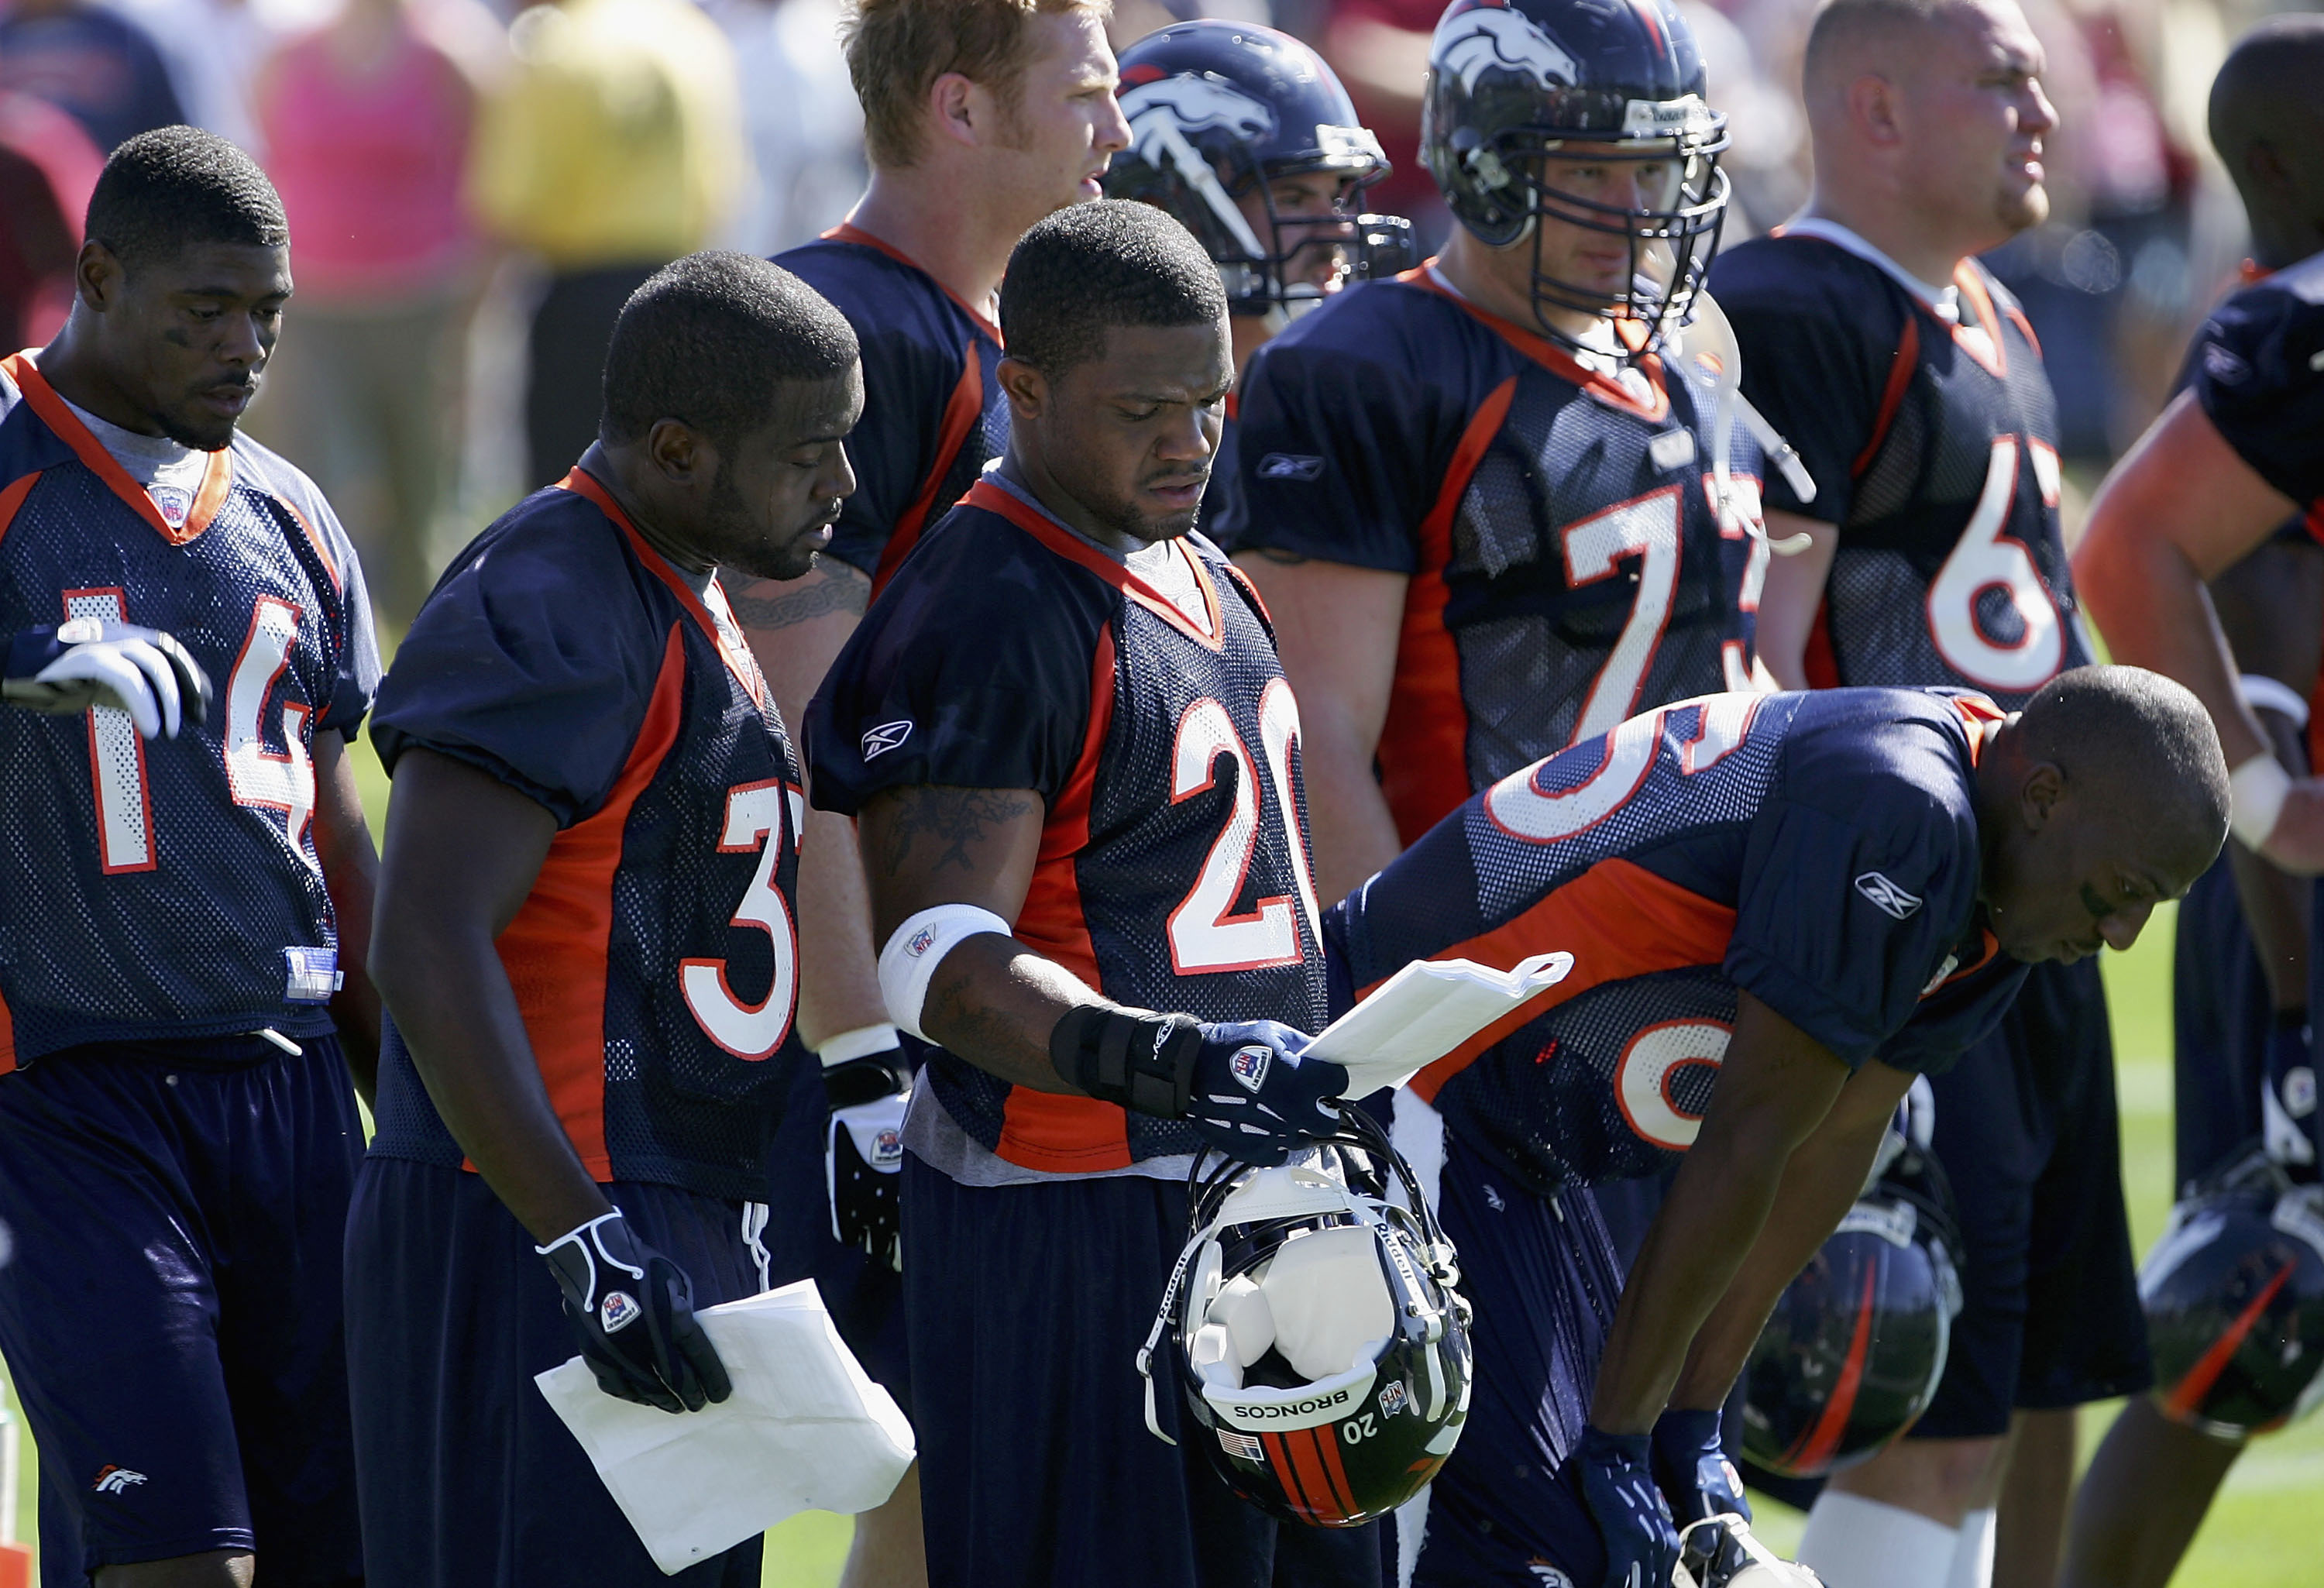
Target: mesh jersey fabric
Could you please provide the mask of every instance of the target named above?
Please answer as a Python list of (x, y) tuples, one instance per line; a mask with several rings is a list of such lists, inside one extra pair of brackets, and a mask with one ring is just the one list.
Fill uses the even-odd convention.
[[(373, 737), (388, 769), (418, 746), (480, 768), (550, 810), (560, 826), (527, 900), (497, 943), (549, 1094), (583, 1163), (599, 1181), (646, 1182), (737, 1201), (764, 1196), (766, 1147), (780, 1120), (792, 1065), (805, 1060), (794, 1026), (798, 954), (792, 906), (804, 794), (786, 730), (715, 579), (700, 596), (638, 536), (598, 480), (576, 467), (562, 485), (532, 494), (487, 529), (456, 559), (421, 611), (381, 690)], [(383, 1038), (374, 1153), (457, 1168), (464, 1156), (429, 1101), (392, 1019)]]
[[(1222, 533), (1231, 545), (1409, 575), (1391, 697), (1378, 751), (1385, 795), (1407, 845), (1476, 790), (1554, 751), (1603, 734), (1638, 708), (1743, 685), (1766, 551), (1737, 523), (1722, 535), (1713, 495), (1711, 374), (1692, 358), (1648, 356), (1622, 382), (1588, 370), (1550, 342), (1467, 305), (1425, 266), (1392, 281), (1355, 285), (1297, 321), (1253, 356), (1239, 406), (1239, 481)], [(1729, 457), (1748, 512), (1756, 517), (1761, 461), (1755, 444), (1738, 429)]]
[(1985, 725), (2000, 716), (1983, 697), (1946, 692), (1861, 688), (1780, 695), (1721, 695), (1664, 708), (1517, 772), (1475, 798), (1326, 916), (1335, 1003), (1362, 993), (1412, 959), (1466, 958), (1504, 969), (1534, 954), (1566, 949), (1577, 961), (1565, 981), (1421, 1074), (1414, 1089), (1444, 1113), (1448, 1127), (1544, 1196), (1566, 1184), (1659, 1175), (1692, 1142), (1735, 1019), (1738, 989), (1748, 990), (1853, 1067), (1871, 1057), (1909, 1070), (1941, 1070), (2002, 1015), (2025, 969), (2000, 956), (1976, 902), (1980, 864), (1971, 778)]
[(318, 731), (353, 734), (369, 706), (380, 664), (356, 555), (327, 503), (303, 475), (245, 436), (214, 455), (193, 498), (167, 516), (80, 422), (23, 354), (0, 361), (0, 633), (93, 615), (175, 633), (218, 689), (205, 726), (187, 723), (177, 739), (139, 740), (125, 713), (103, 708), (70, 717), (0, 710), (0, 795), (9, 812), (0, 878), (0, 1071), (70, 1045), (215, 1036), (270, 1027), (295, 1037), (330, 1030), (325, 1001), (290, 1002), (286, 947), (337, 949), (337, 931), (315, 844), (313, 743)]
[(826, 554), (884, 584), (921, 536), (968, 492), (987, 462), (1005, 449), (1009, 411), (996, 378), (1002, 350), (998, 327), (957, 299), (917, 264), (870, 234), (845, 224), (775, 258), (840, 309), (856, 332), (862, 357), (866, 408), (846, 443), (858, 489), (844, 502)]
[(2197, 400), (2223, 438), (2255, 471), (2308, 513), (2311, 530), (2324, 539), (2324, 449), (2317, 439), (2324, 431), (2324, 254), (2318, 254), (2239, 291), (2215, 310), (2199, 335), (2190, 373)]
[[(1271, 1018), (1313, 1032), (1325, 1014), (1324, 977), (1296, 752), (1297, 711), (1256, 595), (1200, 535), (1177, 541), (1208, 609), (1205, 633), (1148, 583), (990, 478), (927, 536), (839, 656), (809, 712), (815, 804), (852, 817), (880, 790), (925, 785), (1036, 790), (1047, 805), (1039, 859), (1015, 935), (1118, 1002), (1221, 1020)], [(1055, 1173), (1092, 1173), (1194, 1150), (1193, 1129), (1084, 1098), (1014, 1088), (939, 1048), (925, 1071), (945, 1110), (983, 1147), (1019, 1167)]]
[(1840, 535), (1807, 660), (1810, 680), (1820, 685), (1961, 685), (2015, 710), (2055, 673), (2093, 660), (2070, 578), (2059, 518), (2058, 415), (2036, 338), (2014, 298), (1976, 261), (1964, 262), (1955, 275), (1961, 320), (1950, 323), (1877, 264), (1821, 237), (1769, 235), (1722, 253), (1711, 283), (1741, 346), (1743, 392), (1797, 448), (1818, 489), (1813, 502), (1801, 503), (1777, 476), (1766, 485), (1766, 505), (1838, 526)]

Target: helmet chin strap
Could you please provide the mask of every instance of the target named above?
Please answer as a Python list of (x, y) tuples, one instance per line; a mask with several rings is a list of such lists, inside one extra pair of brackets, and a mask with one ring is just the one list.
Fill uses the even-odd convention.
[(1812, 537), (1802, 531), (1778, 540), (1768, 536), (1762, 522), (1736, 512), (1732, 494), (1730, 459), (1732, 427), (1738, 420), (1772, 459), (1798, 500), (1813, 501), (1817, 487), (1792, 446), (1743, 395), (1739, 389), (1741, 355), (1738, 341), (1726, 315), (1707, 290), (1697, 291), (1693, 300), (1694, 316), (1687, 329), (1702, 333), (1716, 360), (1712, 437), (1715, 485), (1722, 527), (1733, 522), (1747, 533), (1764, 541), (1775, 555), (1793, 556), (1809, 549)]

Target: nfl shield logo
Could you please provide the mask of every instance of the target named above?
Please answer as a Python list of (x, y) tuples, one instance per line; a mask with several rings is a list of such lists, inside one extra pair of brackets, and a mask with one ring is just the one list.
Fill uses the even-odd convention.
[(616, 1333), (634, 1322), (641, 1314), (639, 1304), (625, 1292), (616, 1290), (606, 1294), (600, 1305), (601, 1326), (607, 1334)]
[(871, 1161), (872, 1167), (882, 1169), (899, 1165), (903, 1153), (899, 1131), (893, 1128), (884, 1128), (878, 1132), (874, 1140)]
[(183, 528), (189, 515), (192, 501), (192, 494), (178, 485), (156, 484), (149, 487), (148, 494), (170, 527), (173, 530)]
[(1389, 1382), (1382, 1388), (1378, 1398), (1378, 1404), (1382, 1417), (1393, 1417), (1402, 1411), (1408, 1402), (1408, 1394), (1405, 1382), (1400, 1379)]
[(1231, 1058), (1231, 1071), (1237, 1082), (1254, 1094), (1260, 1089), (1271, 1061), (1271, 1051), (1264, 1046), (1253, 1045), (1240, 1048)]

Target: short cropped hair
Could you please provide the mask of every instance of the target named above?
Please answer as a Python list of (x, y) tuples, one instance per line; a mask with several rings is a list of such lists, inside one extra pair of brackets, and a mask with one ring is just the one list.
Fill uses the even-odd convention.
[(615, 324), (605, 361), (601, 436), (609, 442), (635, 441), (663, 419), (678, 420), (725, 448), (770, 418), (770, 406), (783, 382), (828, 380), (854, 365), (860, 350), (853, 330), (842, 313), (795, 275), (753, 254), (711, 250), (681, 258), (656, 272), (629, 298)]
[(1023, 73), (1035, 53), (1031, 18), (1087, 9), (1102, 20), (1111, 14), (1111, 0), (852, 0), (840, 32), (853, 85), (862, 107), (866, 150), (872, 166), (898, 169), (912, 166), (923, 152), (926, 134), (920, 119), (929, 89), (940, 76), (956, 72), (992, 91), (1011, 113), (1019, 105)]
[(1924, 27), (1956, 0), (1830, 0), (1814, 14), (1805, 45), (1803, 73), (1806, 95), (1812, 100), (1821, 88), (1840, 86), (1826, 81), (1845, 56), (1861, 43), (1877, 36)]
[(281, 248), (289, 243), (289, 230), (279, 195), (259, 167), (243, 150), (223, 138), (189, 126), (174, 125), (144, 132), (124, 142), (109, 156), (92, 191), (85, 218), (84, 235), (105, 245), (129, 272), (176, 256), (189, 247), (217, 243)]
[(2216, 852), (2227, 835), (2231, 804), (2228, 773), (2215, 726), (2201, 703), (2183, 685), (2142, 668), (2117, 666), (2084, 666), (2059, 674), (2027, 701), (2019, 723), (2030, 760), (2055, 763), (2071, 786), (2096, 792), (2096, 800), (2142, 828), (2175, 832)]
[(1054, 378), (1074, 365), (1102, 356), (1108, 328), (1170, 328), (1221, 321), (1228, 309), (1217, 265), (1183, 225), (1156, 206), (1128, 200), (1103, 199), (1068, 207), (1038, 222), (1020, 239), (1010, 255), (1000, 296), (1000, 320), (1008, 354)]

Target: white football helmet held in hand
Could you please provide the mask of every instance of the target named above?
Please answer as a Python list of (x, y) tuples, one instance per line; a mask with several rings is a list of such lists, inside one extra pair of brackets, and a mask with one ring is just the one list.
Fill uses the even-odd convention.
[(1746, 1518), (1731, 1513), (1701, 1519), (1682, 1529), (1682, 1557), (1674, 1574), (1674, 1588), (1822, 1588), (1822, 1580), (1809, 1567), (1782, 1559), (1752, 1535)]

